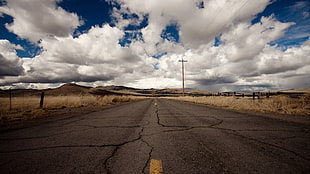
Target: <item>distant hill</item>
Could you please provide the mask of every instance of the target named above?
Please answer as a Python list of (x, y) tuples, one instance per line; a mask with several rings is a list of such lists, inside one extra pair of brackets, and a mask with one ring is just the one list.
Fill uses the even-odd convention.
[[(144, 96), (150, 96), (148, 97), (157, 96), (155, 97), (168, 96), (176, 97), (182, 95), (182, 89), (140, 89), (122, 86), (108, 86), (90, 87), (79, 85), (73, 83), (69, 83), (53, 89), (44, 89), (40, 90), (32, 89), (12, 89), (11, 92), (13, 97), (22, 96), (39, 96), (43, 91), (47, 95), (52, 96), (56, 96), (79, 95), (123, 95)], [(185, 89), (185, 95), (190, 96), (209, 96), (213, 94), (217, 94), (217, 92), (204, 91), (189, 89)], [(297, 93), (301, 94), (304, 93), (310, 93), (310, 87), (306, 87), (308, 88), (292, 89), (288, 90), (274, 91), (274, 93), (290, 94)], [(10, 90), (0, 90), (0, 97), (8, 97)]]
[(77, 95), (88, 94), (89, 90), (93, 87), (88, 87), (75, 84), (71, 83), (67, 83), (69, 84), (65, 84), (57, 88), (51, 89), (42, 90), (43, 93), (44, 91), (46, 95), (52, 95), (56, 96), (61, 95)]
[(285, 90), (281, 90), (280, 92), (295, 93), (301, 92), (302, 93), (310, 93), (310, 87), (308, 87), (304, 88), (293, 89)]
[(98, 87), (96, 88), (100, 88), (108, 90), (114, 90), (118, 91), (123, 90), (136, 90), (138, 89), (129, 87), (121, 86), (116, 86), (113, 85), (109, 86), (104, 86)]
[[(13, 93), (13, 96), (26, 96), (24, 97), (29, 96), (40, 95), (40, 90), (32, 89), (12, 89), (11, 92), (12, 95)], [(10, 93), (10, 90), (0, 90), (0, 97), (8, 97)]]
[(107, 90), (103, 88), (91, 88), (88, 92), (89, 94), (100, 95), (124, 95), (121, 93), (115, 92), (112, 90)]

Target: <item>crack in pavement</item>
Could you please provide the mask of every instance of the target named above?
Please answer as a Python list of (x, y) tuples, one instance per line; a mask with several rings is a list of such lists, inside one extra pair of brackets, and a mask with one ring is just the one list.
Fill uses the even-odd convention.
[[(115, 147), (113, 151), (109, 157), (105, 159), (104, 164), (104, 168), (107, 173), (107, 174), (111, 174), (112, 173), (109, 168), (109, 160), (110, 160), (116, 155), (118, 150), (123, 146), (127, 144), (132, 143), (137, 141), (141, 141), (149, 147), (151, 148), (150, 153), (149, 151), (149, 156), (143, 167), (141, 172), (144, 174), (151, 157), (151, 153), (153, 152), (153, 148), (148, 142), (143, 139), (143, 137), (142, 133), (144, 132), (145, 126), (149, 125), (150, 123), (148, 120), (147, 123), (148, 124), (136, 126), (116, 126), (118, 128), (118, 127), (123, 128), (141, 128), (140, 133), (139, 131), (138, 136), (137, 138), (130, 141), (125, 142), (116, 146)], [(149, 109), (149, 107), (145, 107), (139, 115), (144, 116), (145, 114)], [(152, 103), (151, 101), (150, 105)], [(114, 126), (112, 126), (112, 127), (116, 127)]]
[(162, 124), (159, 116), (159, 110), (156, 104), (155, 106), (155, 111), (157, 119), (157, 124), (160, 126), (164, 127), (168, 127), (183, 128), (192, 128), (189, 126), (182, 126), (172, 125), (168, 125)]
[[(236, 130), (224, 128), (215, 127), (225, 122), (222, 120), (211, 116), (207, 116), (213, 118), (220, 121), (211, 125), (205, 126), (184, 126), (170, 125), (166, 125), (162, 123), (161, 123), (159, 115), (159, 110), (157, 106), (156, 105), (157, 124), (163, 127), (168, 127), (183, 128), (185, 129), (171, 130), (166, 130), (162, 132), (168, 132), (185, 131), (200, 128), (208, 128), (221, 130), (243, 138), (257, 142), (274, 148), (288, 152), (295, 155), (296, 156), (305, 160), (310, 161), (310, 159), (306, 157), (305, 157), (298, 153), (292, 150), (276, 145), (254, 138), (243, 135), (238, 133), (238, 131), (248, 131), (246, 130)], [(192, 114), (186, 111), (182, 112), (187, 114), (192, 115)], [(268, 131), (282, 131), (280, 130), (265, 130)], [(170, 108), (173, 107), (170, 103)], [(179, 109), (180, 111), (180, 107), (175, 109)], [(265, 131), (263, 130), (258, 130), (261, 131)], [(295, 137), (291, 137), (289, 138), (293, 138)], [(252, 130), (255, 131), (257, 130)]]
[[(185, 111), (181, 112), (184, 113), (187, 115), (191, 115), (189, 116), (181, 116), (181, 118), (185, 118), (187, 117), (194, 118), (192, 117), (198, 118), (202, 118), (200, 117), (207, 118), (211, 118), (218, 121), (219, 122), (214, 123), (210, 125), (204, 126), (187, 126), (171, 125), (166, 125), (162, 123), (161, 123), (159, 115), (159, 110), (158, 105), (155, 106), (156, 110), (157, 120), (157, 124), (163, 127), (170, 127), (181, 128), (185, 128), (185, 130), (188, 130), (196, 128), (208, 128), (220, 125), (221, 124), (225, 121), (221, 120), (223, 119), (219, 119), (213, 116), (199, 116), (197, 117), (189, 112)], [(181, 110), (181, 109), (171, 105), (172, 104), (169, 104), (171, 109), (171, 107), (178, 109), (176, 110)], [(178, 115), (174, 113), (169, 110), (168, 110), (171, 115), (176, 115), (174, 116)]]
[(172, 125), (166, 125), (161, 123), (160, 120), (158, 112), (157, 114), (157, 121), (158, 119), (157, 123), (159, 126), (173, 128), (191, 128), (191, 126), (186, 126)]
[(164, 130), (165, 131), (161, 131), (167, 133), (172, 132), (177, 132), (181, 131), (179, 132), (191, 130), (195, 128), (193, 127), (187, 127), (189, 128), (178, 129)]
[[(171, 132), (186, 131), (198, 128), (211, 128), (215, 126), (219, 125), (223, 123), (223, 120), (210, 116), (203, 116), (205, 117), (214, 118), (212, 119), (218, 120), (218, 122), (207, 126), (187, 126), (171, 125), (166, 125), (162, 123), (161, 124), (161, 120), (159, 116), (159, 109), (157, 105), (155, 105), (155, 111), (157, 119), (157, 124), (162, 127), (177, 128), (181, 128), (183, 129), (166, 130), (162, 131), (165, 132)], [(191, 114), (187, 112), (186, 112), (187, 114), (191, 115), (193, 114)], [(202, 117), (201, 115), (200, 117)]]
[[(89, 129), (112, 128), (134, 128), (138, 130), (135, 130), (140, 132), (136, 134), (131, 135), (136, 137), (123, 142), (111, 144), (91, 144), (63, 145), (59, 145), (29, 148), (16, 149), (12, 150), (0, 150), (0, 154), (16, 153), (20, 152), (24, 152), (42, 150), (50, 149), (73, 148), (101, 148), (114, 147), (111, 153), (108, 157), (104, 157), (102, 161), (103, 163), (103, 170), (107, 172), (107, 173), (111, 173), (110, 168), (111, 166), (110, 161), (117, 153), (120, 148), (125, 145), (131, 143), (141, 140), (143, 131), (144, 130), (144, 126), (146, 126), (151, 122), (147, 121), (142, 124), (137, 124), (129, 126), (106, 126), (84, 125), (73, 125), (76, 126), (82, 126), (89, 127)], [(68, 118), (65, 118), (61, 125), (53, 126), (55, 125), (49, 125), (50, 128), (59, 127), (63, 127), (64, 125), (68, 125), (76, 123), (85, 119), (87, 118), (85, 117), (79, 117), (72, 121), (67, 121)], [(139, 112), (135, 114), (138, 115), (138, 120), (133, 120), (140, 123), (143, 117), (144, 119), (145, 114), (149, 109), (149, 107), (145, 107), (139, 111)], [(27, 137), (19, 138), (17, 138), (22, 140), (24, 139), (47, 138), (51, 136), (55, 136), (59, 134), (59, 133), (47, 136)], [(151, 148), (149, 154), (149, 159), (152, 151), (152, 147), (144, 140), (141, 141), (147, 145), (147, 146)], [(149, 161), (150, 160), (148, 159), (145, 164), (142, 173), (146, 170), (147, 169), (145, 169)], [(2, 138), (2, 140), (6, 140), (10, 139), (12, 140), (16, 140), (16, 138)], [(75, 132), (73, 131), (67, 131), (67, 133), (71, 132)], [(61, 134), (62, 134), (66, 132), (62, 132)], [(128, 115), (131, 116), (131, 114)], [(138, 129), (140, 128), (141, 130)]]
[[(75, 123), (88, 117), (78, 117), (81, 119), (75, 119), (74, 122), (63, 121), (62, 124), (69, 125), (70, 123), (74, 123), (75, 129), (80, 127), (81, 129), (77, 131), (96, 129), (113, 128), (117, 131), (129, 131), (124, 140), (116, 139), (119, 141), (112, 144), (104, 144), (106, 142), (101, 142), (102, 144), (87, 144), (89, 143), (73, 145), (72, 144), (64, 145), (28, 148), (22, 149), (4, 151), (0, 149), (0, 154), (50, 149), (73, 148), (99, 148), (95, 150), (106, 152), (104, 156), (100, 157), (99, 164), (101, 172), (111, 174), (115, 170), (117, 165), (122, 163), (118, 162), (119, 158), (126, 149), (127, 147), (136, 148), (136, 144), (143, 148), (142, 158), (137, 168), (141, 173), (146, 174), (148, 171), (148, 167), (152, 158), (157, 155), (157, 144), (153, 142), (153, 135), (166, 134), (165, 133), (189, 131), (184, 133), (190, 135), (209, 155), (210, 153), (212, 159), (222, 164), (218, 164), (225, 168), (224, 164), (214, 151), (212, 151), (207, 145), (204, 140), (194, 136), (197, 132), (216, 130), (223, 133), (241, 137), (238, 141), (242, 140), (259, 148), (265, 148), (264, 153), (268, 152), (268, 146), (274, 154), (283, 153), (283, 150), (292, 154), (284, 154), (294, 158), (301, 158), (310, 162), (310, 159), (284, 147), (270, 143), (268, 143), (267, 139), (257, 139), (247, 135), (247, 131), (280, 131), (291, 132), (291, 130), (263, 130), (251, 129), (237, 130), (225, 128), (226, 124), (222, 124), (226, 118), (220, 119), (213, 116), (206, 111), (198, 112), (199, 116), (195, 116), (195, 111), (191, 110), (182, 112), (171, 112), (175, 110), (185, 110), (186, 107), (182, 108), (183, 105), (175, 106), (171, 103), (167, 102), (167, 107), (165, 102), (157, 101), (164, 106), (155, 105), (155, 108), (150, 109), (150, 108), (154, 102), (150, 102), (150, 104), (135, 114), (137, 120), (122, 123), (114, 122), (119, 125), (103, 126), (108, 124), (106, 123), (96, 126), (96, 124), (92, 125), (92, 123), (96, 123), (94, 118), (90, 118), (93, 122), (87, 122)], [(46, 138), (66, 133), (64, 132), (45, 136), (29, 137), (17, 138), (22, 140), (25, 139)], [(2, 137), (0, 140), (15, 140), (17, 139)], [(173, 124), (169, 119), (174, 117), (175, 121)], [(294, 136), (289, 137), (283, 137), (283, 139), (288, 138), (297, 138)], [(305, 129), (304, 132), (308, 133), (310, 129)], [(68, 133), (75, 132), (75, 130), (67, 131)], [(78, 172), (74, 168), (71, 172)], [(131, 118), (131, 113), (126, 117)], [(204, 114), (212, 116), (201, 116)], [(168, 117), (170, 113), (173, 117)], [(189, 120), (192, 116), (194, 120)], [(48, 126), (51, 127), (60, 127), (58, 126)], [(127, 145), (132, 142), (134, 144)], [(182, 114), (180, 116), (176, 114)], [(1, 165), (6, 165), (6, 163)]]
[(125, 142), (116, 146), (111, 154), (108, 158), (106, 158), (103, 165), (104, 165), (104, 168), (107, 173), (107, 174), (111, 174), (112, 172), (110, 171), (108, 163), (110, 159), (111, 159), (115, 156), (117, 152), (121, 147), (121, 146), (138, 141), (141, 141), (149, 147), (150, 147), (150, 150), (148, 154), (148, 158), (145, 163), (142, 169), (141, 173), (145, 173), (147, 167), (151, 159), (152, 153), (154, 148), (145, 140), (144, 141), (143, 136), (142, 134), (144, 130), (144, 127), (142, 127), (140, 132), (139, 133), (139, 137), (131, 141)]
[[(109, 144), (95, 145), (91, 144), (87, 145), (69, 145), (51, 146), (43, 147), (33, 148), (23, 149), (8, 151), (0, 151), (0, 153), (9, 153), (22, 152), (31, 151), (40, 150), (49, 149), (66, 148), (98, 148), (111, 147), (115, 147), (122, 146), (124, 145), (138, 140), (141, 139), (141, 132), (140, 132), (138, 137), (131, 140), (127, 141), (117, 144)], [(143, 132), (143, 127), (142, 130)]]
[[(69, 133), (83, 131), (88, 130), (90, 129), (86, 129), (82, 130), (75, 130), (67, 131), (59, 133), (52, 134), (43, 136), (29, 137), (9, 137), (11, 138), (5, 137), (0, 137), (0, 141), (10, 141), (21, 140), (34, 139), (49, 138), (54, 136), (61, 135)], [(89, 127), (94, 129), (109, 128), (139, 128), (145, 126), (149, 124), (149, 121), (147, 124), (143, 125), (126, 126), (101, 126), (85, 125), (77, 125), (75, 126), (85, 127)]]
[(310, 158), (305, 157), (296, 152), (292, 150), (290, 150), (281, 146), (280, 146), (273, 144), (262, 141), (255, 138), (245, 136), (240, 134), (237, 134), (235, 135), (240, 136), (248, 139), (251, 140), (258, 142), (262, 144), (263, 144), (279, 149), (293, 154), (298, 157), (308, 161), (310, 161)]
[(117, 151), (120, 147), (121, 146), (116, 146), (113, 151), (109, 157), (105, 159), (104, 163), (103, 163), (105, 171), (108, 173), (106, 174), (110, 174), (113, 173), (109, 170), (108, 161), (112, 158), (113, 158)]
[(143, 125), (139, 126), (141, 125), (127, 126), (100, 126), (86, 125), (76, 125), (78, 126), (85, 127), (89, 127), (94, 129), (98, 129), (111, 128), (139, 128), (143, 127)]
[(147, 141), (143, 139), (143, 136), (141, 139), (142, 143), (143, 142), (149, 147), (151, 148), (149, 152), (147, 161), (146, 161), (144, 166), (142, 170), (142, 173), (146, 174), (146, 169), (151, 159), (152, 153), (154, 149), (155, 148), (151, 146)]
[(251, 132), (300, 132), (296, 130), (294, 131), (295, 130), (291, 130), (277, 129), (278, 130), (270, 129), (244, 129), (242, 130), (238, 129), (234, 129), (235, 131), (242, 132), (248, 132), (246, 131)]
[(263, 141), (262, 141), (258, 139), (243, 135), (238, 133), (238, 131), (231, 129), (221, 128), (213, 127), (213, 129), (223, 130), (224, 131), (233, 135), (253, 141), (258, 142), (258, 143), (266, 145), (271, 147), (285, 151), (295, 155), (296, 156), (305, 160), (310, 161), (310, 158), (305, 157), (296, 152), (292, 150), (290, 150), (281, 146), (280, 146), (273, 144)]
[(14, 160), (10, 160), (4, 163), (2, 163), (1, 162), (0, 167), (5, 166), (13, 161)]
[(5, 138), (0, 137), (0, 141), (11, 141), (20, 140), (35, 139), (47, 138), (59, 135), (61, 135), (74, 132), (81, 131), (79, 130), (70, 130), (72, 131), (67, 131), (55, 134), (47, 135), (43, 136), (29, 137), (17, 137), (9, 138), (5, 137)]
[[(34, 148), (24, 149), (8, 151), (0, 151), (0, 153), (9, 153), (22, 152), (31, 151), (48, 149), (67, 148), (100, 148), (111, 147), (115, 147), (110, 156), (106, 158), (103, 165), (104, 165), (104, 169), (108, 172), (106, 173), (109, 174), (112, 172), (109, 169), (108, 163), (110, 159), (114, 157), (120, 147), (127, 144), (140, 140), (141, 140), (142, 136), (142, 133), (144, 129), (143, 126), (138, 134), (138, 137), (135, 138), (128, 141), (123, 142), (118, 144), (112, 144), (94, 145), (71, 145), (53, 146), (46, 147)], [(149, 144), (145, 141), (142, 142), (146, 143), (147, 145)]]
[[(159, 111), (159, 109), (156, 105), (156, 111), (155, 111), (157, 118), (157, 124), (162, 127), (177, 128), (179, 129), (173, 129), (161, 131), (167, 133), (172, 132), (176, 132), (180, 131), (182, 132), (194, 129), (202, 128), (204, 129), (208, 128), (210, 129), (214, 127), (223, 123), (223, 120), (218, 119), (210, 116), (204, 116), (207, 117), (212, 118), (219, 121), (210, 125), (202, 126), (186, 126), (170, 125), (166, 125), (162, 123), (161, 123)], [(204, 148), (205, 151), (209, 154), (210, 154), (209, 158), (212, 158), (212, 161), (217, 161), (217, 165), (220, 166), (221, 169), (223, 169), (223, 172), (228, 172), (228, 171), (224, 165), (223, 161), (210, 149), (201, 142), (201, 140), (196, 137), (192, 134), (190, 132), (189, 136)], [(196, 117), (190, 113), (187, 113), (187, 114), (193, 116), (191, 117)], [(173, 114), (169, 109), (167, 110), (171, 113), (169, 114)], [(170, 109), (172, 107), (171, 105)], [(177, 116), (176, 114), (175, 116)]]
[(34, 151), (39, 150), (50, 149), (67, 148), (98, 148), (111, 147), (120, 146), (124, 144), (125, 143), (120, 143), (122, 144), (114, 144), (98, 145), (68, 145), (52, 146), (43, 147), (33, 148), (23, 149), (7, 151), (0, 151), (0, 153), (12, 153), (19, 152)]
[(304, 138), (306, 137), (298, 136), (289, 136), (285, 137), (276, 137), (264, 138), (261, 139), (265, 140), (284, 140), (298, 138)]

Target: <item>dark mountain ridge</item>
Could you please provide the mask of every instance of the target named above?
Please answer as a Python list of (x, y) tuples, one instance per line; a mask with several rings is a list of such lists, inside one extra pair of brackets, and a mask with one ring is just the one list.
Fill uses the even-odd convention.
[[(182, 89), (141, 89), (123, 86), (113, 86), (115, 85), (108, 86), (104, 86), (92, 87), (84, 86), (72, 83), (68, 83), (56, 88), (42, 89), (22, 89), (0, 90), (0, 97), (8, 97), (11, 92), (12, 97), (40, 96), (43, 91), (45, 95), (54, 96), (81, 95), (124, 95), (143, 96), (152, 97), (157, 96), (155, 97), (164, 96), (182, 96)], [(217, 92), (203, 91), (190, 89), (185, 89), (185, 95), (190, 96), (206, 96), (215, 95), (219, 93)], [(306, 88), (294, 89), (286, 90), (274, 91), (271, 93), (286, 94), (299, 93), (301, 94), (310, 93), (310, 87)]]

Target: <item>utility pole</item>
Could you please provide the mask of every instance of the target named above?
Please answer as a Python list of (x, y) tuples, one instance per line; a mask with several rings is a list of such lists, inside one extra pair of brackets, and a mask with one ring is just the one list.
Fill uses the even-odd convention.
[(184, 62), (187, 62), (187, 60), (183, 60), (183, 57), (182, 60), (180, 60), (178, 61), (182, 63), (182, 84), (183, 98), (184, 96)]

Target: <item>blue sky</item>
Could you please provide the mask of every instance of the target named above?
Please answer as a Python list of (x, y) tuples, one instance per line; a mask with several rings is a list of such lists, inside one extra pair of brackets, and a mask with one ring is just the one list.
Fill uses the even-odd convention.
[(71, 82), (92, 86), (105, 85), (123, 85), (142, 88), (179, 88), (181, 83), (180, 66), (178, 60), (183, 58), (189, 60), (186, 64), (186, 87), (205, 90), (222, 91), (228, 90), (237, 91), (271, 90), (291, 88), (298, 88), (310, 86), (309, 81), (310, 61), (308, 56), (310, 52), (310, 2), (306, 0), (263, 0), (256, 2), (249, 0), (235, 0), (231, 1), (221, 0), (198, 0), (188, 1), (170, 0), (166, 1), (160, 0), (131, 1), (119, 0), (25, 0), (18, 1), (9, 0), (1, 0), (0, 5), (0, 62), (0, 84), (4, 89), (13, 85), (20, 88), (43, 88)]

